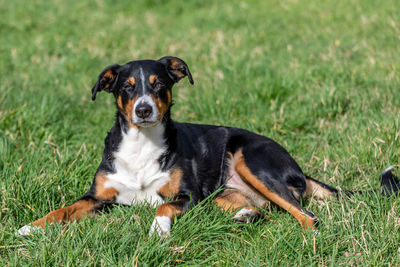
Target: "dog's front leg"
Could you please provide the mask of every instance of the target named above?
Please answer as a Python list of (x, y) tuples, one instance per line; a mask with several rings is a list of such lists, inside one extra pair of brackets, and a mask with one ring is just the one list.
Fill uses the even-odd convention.
[(18, 230), (18, 235), (28, 235), (37, 231), (42, 228), (44, 228), (47, 224), (60, 223), (68, 221), (72, 221), (74, 220), (78, 221), (84, 218), (89, 215), (90, 216), (92, 212), (95, 208), (97, 204), (95, 200), (91, 199), (82, 199), (69, 206), (52, 211), (42, 218), (30, 223), (30, 224), (26, 225)]
[(100, 209), (109, 204), (114, 203), (115, 198), (119, 192), (115, 188), (106, 186), (108, 179), (106, 174), (102, 172), (97, 172), (91, 189), (82, 197), (71, 205), (52, 211), (42, 218), (30, 223), (30, 224), (24, 226), (18, 230), (18, 235), (28, 235), (53, 223), (61, 223), (71, 221), (78, 221), (88, 216), (92, 216), (96, 210)]
[(149, 234), (150, 236), (156, 233), (161, 237), (168, 237), (170, 234), (171, 227), (173, 219), (176, 215), (178, 215), (182, 213), (184, 209), (184, 202), (182, 201), (175, 201), (171, 202), (165, 203), (158, 207), (156, 212), (155, 217), (151, 226)]

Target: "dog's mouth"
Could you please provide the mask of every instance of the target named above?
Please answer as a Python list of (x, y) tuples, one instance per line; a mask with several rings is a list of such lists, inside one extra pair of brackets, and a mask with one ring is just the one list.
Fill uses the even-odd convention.
[(149, 127), (153, 127), (157, 125), (158, 123), (159, 125), (159, 121), (157, 120), (150, 120), (142, 119), (140, 120), (134, 121), (133, 124), (137, 126), (145, 128)]

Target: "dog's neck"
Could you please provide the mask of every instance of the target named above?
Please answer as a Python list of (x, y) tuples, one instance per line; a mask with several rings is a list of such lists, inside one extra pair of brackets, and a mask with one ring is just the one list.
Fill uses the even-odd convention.
[[(141, 138), (142, 141), (147, 142), (151, 142), (158, 146), (163, 146), (166, 148), (164, 152), (159, 159), (160, 166), (162, 170), (166, 170), (170, 168), (175, 163), (176, 159), (176, 155), (177, 137), (176, 129), (174, 123), (170, 117), (170, 109), (168, 109), (160, 123), (154, 126), (150, 127), (142, 128), (140, 127), (136, 128), (130, 127), (130, 125), (126, 119), (121, 113), (117, 113), (117, 117), (116, 124), (120, 128), (122, 136), (130, 138)], [(139, 146), (137, 149), (141, 149)]]

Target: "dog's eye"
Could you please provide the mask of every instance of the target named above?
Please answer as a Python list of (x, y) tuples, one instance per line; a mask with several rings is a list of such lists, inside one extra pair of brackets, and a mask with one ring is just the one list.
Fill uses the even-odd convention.
[(123, 90), (128, 91), (133, 89), (135, 87), (130, 84), (126, 84), (123, 86)]
[(158, 82), (155, 84), (155, 88), (158, 89), (160, 89), (164, 87), (164, 84), (162, 82)]

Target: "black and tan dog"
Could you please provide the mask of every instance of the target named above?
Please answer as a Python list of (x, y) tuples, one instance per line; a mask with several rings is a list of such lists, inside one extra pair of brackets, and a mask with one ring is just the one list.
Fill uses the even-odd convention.
[[(215, 196), (215, 202), (224, 209), (235, 214), (236, 219), (245, 221), (255, 215), (257, 207), (262, 207), (269, 201), (289, 212), (306, 229), (314, 229), (317, 221), (315, 215), (300, 206), (299, 201), (303, 197), (331, 198), (339, 194), (336, 189), (306, 176), (296, 162), (282, 146), (270, 139), (242, 129), (174, 122), (171, 118), (170, 111), (172, 103), (171, 87), (186, 75), (192, 85), (193, 80), (188, 67), (183, 60), (175, 57), (165, 57), (156, 61), (152, 60), (133, 61), (121, 66), (116, 64), (108, 67), (99, 75), (98, 80), (92, 90), (92, 99), (95, 100), (97, 92), (104, 91), (114, 94), (117, 111), (116, 121), (106, 138), (102, 161), (96, 173), (90, 190), (72, 205), (51, 212), (44, 217), (18, 230), (23, 235), (31, 233), (34, 227), (43, 227), (47, 224), (81, 219), (110, 204), (117, 203), (128, 205), (145, 202), (158, 206), (150, 232), (165, 236), (169, 236), (173, 217), (182, 213), (220, 188), (223, 189)], [(382, 174), (383, 193), (387, 194), (399, 192), (400, 181), (388, 170)]]

